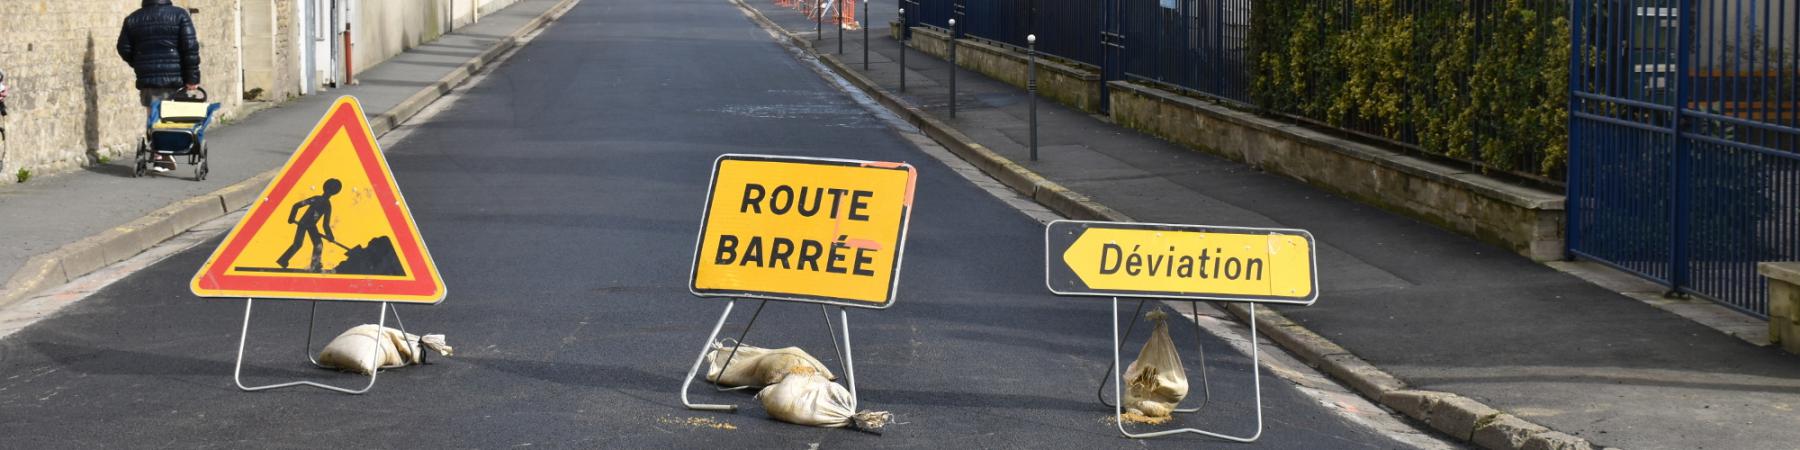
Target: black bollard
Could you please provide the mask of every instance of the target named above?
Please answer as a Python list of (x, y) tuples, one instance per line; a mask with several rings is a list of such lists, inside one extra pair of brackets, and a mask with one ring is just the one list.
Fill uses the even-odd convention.
[(948, 45), (949, 53), (950, 70), (949, 79), (949, 109), (951, 118), (955, 118), (957, 110), (956, 80), (957, 64), (956, 39), (956, 19), (949, 19), (950, 33)]
[(863, 19), (861, 24), (863, 33), (863, 68), (866, 72), (870, 69), (869, 56), (869, 29), (871, 25), (869, 21), (870, 14), (869, 9), (868, 0), (863, 0)]
[(903, 28), (900, 35), (899, 76), (899, 90), (902, 94), (906, 92), (906, 64), (905, 59), (909, 43), (908, 36), (910, 32), (907, 22), (906, 12), (904, 8), (899, 9), (900, 20)]
[(823, 34), (822, 33), (822, 22), (824, 11), (824, 0), (815, 0), (815, 6), (813, 7), (816, 18), (815, 41), (822, 41)]
[(1028, 91), (1030, 100), (1029, 105), (1029, 133), (1030, 161), (1038, 161), (1037, 90), (1037, 82), (1035, 40), (1035, 34), (1027, 35), (1028, 49)]
[(834, 0), (833, 4), (836, 8), (836, 12), (834, 16), (834, 21), (836, 21), (837, 35), (837, 39), (838, 43), (837, 48), (837, 54), (842, 55), (844, 51), (843, 40), (842, 5), (841, 1), (856, 1), (854, 0)]

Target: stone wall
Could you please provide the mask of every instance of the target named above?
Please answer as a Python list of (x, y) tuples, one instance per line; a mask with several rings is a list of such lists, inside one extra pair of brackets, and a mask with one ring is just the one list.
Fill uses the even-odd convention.
[[(1099, 75), (1093, 72), (1040, 57), (1038, 61), (1038, 93), (1046, 98), (1086, 111), (1094, 112), (1099, 110)], [(957, 45), (958, 65), (1024, 89), (1027, 85), (1028, 60), (1020, 53), (997, 45), (970, 39), (959, 39)], [(913, 31), (911, 46), (924, 53), (940, 58), (947, 58), (949, 53), (948, 35), (938, 30), (917, 26)]]
[[(138, 7), (141, 0), (0, 0), (0, 17), (6, 21), (0, 28), (0, 69), (5, 70), (12, 93), (6, 101), (11, 115), (0, 120), (7, 133), (0, 143), (0, 182), (14, 182), (22, 169), (36, 175), (68, 170), (98, 161), (129, 156), (141, 134), (146, 111), (139, 104), (133, 72), (113, 50), (124, 18)], [(241, 103), (239, 77), (238, 0), (177, 0), (175, 4), (200, 10), (193, 15), (202, 46), (203, 83), (231, 112)]]
[(1549, 192), (1513, 185), (1474, 172), (1331, 136), (1300, 126), (1288, 124), (1200, 100), (1126, 82), (1110, 82), (1111, 118), (1118, 123), (1193, 148), (1251, 165), (1271, 173), (1282, 174), (1363, 202), (1436, 224), (1441, 227), (1504, 247), (1541, 262), (1563, 258), (1564, 197)]
[(476, 22), (479, 16), (484, 16), (513, 5), (520, 0), (450, 0), (404, 1), (362, 0), (352, 3), (355, 10), (351, 26), (353, 46), (352, 53), (354, 71), (361, 73), (405, 51), (434, 40), (443, 35), (447, 25), (459, 28)]
[(1769, 338), (1772, 343), (1778, 345), (1790, 353), (1800, 354), (1800, 262), (1767, 262), (1759, 264), (1758, 271), (1767, 280), (1769, 301)]
[(296, 0), (245, 1), (241, 5), (243, 13), (242, 33), (244, 81), (244, 96), (249, 97), (252, 90), (259, 90), (253, 98), (258, 101), (281, 101), (300, 95), (298, 68), (300, 64), (295, 14)]
[(359, 73), (420, 44), (434, 40), (444, 33), (450, 0), (437, 0), (429, 2), (370, 1), (366, 0), (355, 4), (358, 9), (356, 19), (361, 22), (352, 23), (354, 68)]

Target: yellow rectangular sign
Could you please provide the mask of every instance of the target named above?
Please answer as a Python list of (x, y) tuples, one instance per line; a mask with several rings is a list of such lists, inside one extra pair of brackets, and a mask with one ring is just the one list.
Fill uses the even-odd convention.
[(697, 296), (710, 297), (759, 298), (833, 304), (880, 309), (892, 304), (900, 268), (917, 173), (909, 164), (833, 159), (727, 154), (717, 159), (694, 258), (690, 289)]
[(1176, 298), (1309, 305), (1317, 298), (1317, 279), (1313, 237), (1305, 230), (1076, 221), (1055, 221), (1046, 228), (1046, 283), (1052, 292), (1063, 295)]

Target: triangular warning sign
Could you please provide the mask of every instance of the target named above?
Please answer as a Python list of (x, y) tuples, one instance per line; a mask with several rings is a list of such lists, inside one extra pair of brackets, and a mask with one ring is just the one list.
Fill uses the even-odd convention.
[(356, 98), (345, 96), (338, 99), (193, 279), (191, 289), (198, 296), (432, 303), (441, 302), (446, 290)]

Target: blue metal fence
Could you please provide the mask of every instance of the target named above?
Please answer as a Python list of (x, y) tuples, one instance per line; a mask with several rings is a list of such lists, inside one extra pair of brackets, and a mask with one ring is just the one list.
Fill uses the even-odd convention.
[(1251, 0), (915, 0), (923, 13), (911, 24), (947, 28), (948, 18), (957, 17), (961, 34), (1023, 49), (1027, 35), (1036, 34), (1039, 52), (1094, 67), (1108, 67), (1102, 51), (1105, 45), (1102, 29), (1111, 14), (1121, 27), (1119, 43), (1128, 42), (1120, 59), (1125, 76), (1140, 80), (1157, 82), (1249, 104), (1248, 87), (1249, 62), (1245, 38), (1248, 33)]
[[(909, 9), (910, 20), (915, 20), (908, 26), (917, 26), (922, 25), (945, 29), (949, 28), (947, 22), (953, 15), (953, 2), (949, 0), (916, 0), (917, 9)], [(917, 11), (916, 15), (911, 11)]]
[(1036, 0), (1034, 23), (1038, 36), (1038, 48), (1040, 52), (1098, 67), (1101, 63), (1101, 42), (1100, 37), (1103, 15), (1103, 2), (1092, 0)]
[(1127, 77), (1176, 86), (1247, 104), (1252, 102), (1248, 90), (1250, 64), (1245, 40), (1250, 24), (1250, 0), (1136, 0), (1123, 2), (1125, 27), (1125, 47), (1124, 70)]
[[(1078, 63), (1100, 66), (1100, 35), (1102, 2), (1093, 0), (915, 0), (923, 13), (912, 24), (948, 29), (948, 18), (957, 17), (962, 35), (1018, 48), (1026, 48), (1026, 35), (1038, 34), (1037, 47), (1040, 52)], [(953, 16), (959, 6), (964, 14)]]
[(1576, 0), (1572, 5), (1571, 105), (1568, 242), (1570, 253), (1603, 261), (1669, 285), (1672, 291), (1698, 295), (1757, 316), (1767, 316), (1766, 286), (1754, 268), (1759, 261), (1800, 261), (1800, 107), (1800, 74), (1796, 0)]

